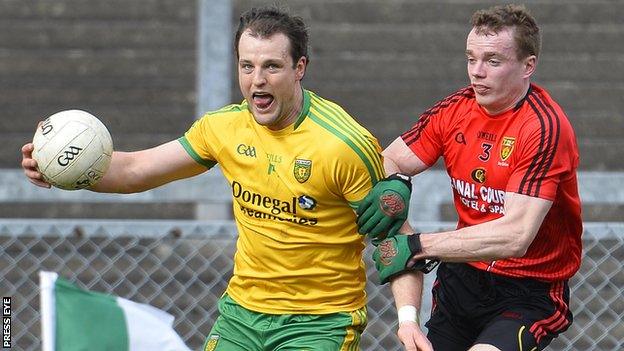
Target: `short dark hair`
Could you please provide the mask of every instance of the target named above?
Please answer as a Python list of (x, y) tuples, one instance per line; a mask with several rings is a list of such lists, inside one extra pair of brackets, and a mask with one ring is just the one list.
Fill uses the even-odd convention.
[(301, 57), (306, 57), (307, 62), (309, 62), (308, 51), (308, 33), (304, 22), (301, 17), (291, 15), (285, 11), (275, 6), (268, 6), (266, 7), (252, 8), (241, 15), (239, 25), (235, 37), (235, 47), (236, 57), (239, 57), (238, 45), (243, 32), (248, 29), (252, 32), (252, 35), (262, 38), (266, 38), (276, 33), (282, 33), (289, 38), (291, 49), (290, 49), (294, 67)]
[(532, 55), (539, 56), (541, 45), (540, 31), (535, 19), (524, 6), (511, 4), (495, 6), (485, 10), (481, 10), (477, 11), (473, 14), (471, 22), (477, 33), (480, 34), (492, 32), (496, 33), (500, 32), (503, 28), (510, 27), (514, 28), (514, 38), (517, 48), (517, 58), (522, 59)]

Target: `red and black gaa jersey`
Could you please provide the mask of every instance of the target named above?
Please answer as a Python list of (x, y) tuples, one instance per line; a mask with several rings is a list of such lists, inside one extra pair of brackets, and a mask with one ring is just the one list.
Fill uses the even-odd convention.
[(458, 228), (469, 226), (493, 220), (504, 215), (505, 192), (512, 192), (549, 200), (553, 203), (540, 228), (536, 237), (523, 257), (487, 262), (471, 262), (474, 267), (503, 275), (517, 277), (530, 277), (547, 281), (555, 281), (570, 278), (580, 267), (582, 223), (576, 173), (579, 160), (578, 149), (573, 129), (563, 111), (544, 89), (532, 83), (526, 96), (514, 109), (494, 117), (489, 115), (477, 104), (473, 89), (469, 87), (460, 90), (440, 101), (421, 115), (417, 123), (401, 137), (419, 159), (431, 166), (442, 155), (451, 181), (455, 206), (459, 217)]

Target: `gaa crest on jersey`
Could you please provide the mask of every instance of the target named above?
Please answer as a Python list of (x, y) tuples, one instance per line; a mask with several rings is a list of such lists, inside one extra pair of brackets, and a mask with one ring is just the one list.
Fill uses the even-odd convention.
[(484, 168), (480, 167), (475, 169), (471, 172), (471, 178), (476, 182), (482, 184), (486, 181), (486, 172)]
[(515, 138), (514, 137), (510, 137), (504, 136), (501, 142), (500, 155), (502, 161), (506, 161), (509, 157), (513, 151), (515, 142)]
[(311, 160), (300, 159), (296, 159), (295, 162), (293, 171), (295, 179), (299, 182), (302, 183), (306, 182), (309, 178), (311, 174), (312, 162)]
[(313, 210), (315, 207), (317, 203), (315, 199), (311, 197), (306, 195), (303, 195), (298, 198), (298, 203), (299, 207), (305, 210)]

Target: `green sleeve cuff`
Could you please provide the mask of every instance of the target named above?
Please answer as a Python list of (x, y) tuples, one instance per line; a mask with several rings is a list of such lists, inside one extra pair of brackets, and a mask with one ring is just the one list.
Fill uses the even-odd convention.
[(208, 169), (209, 169), (216, 165), (217, 163), (218, 162), (212, 160), (206, 159), (204, 159), (198, 155), (196, 151), (192, 148), (191, 144), (185, 136), (181, 136), (183, 137), (178, 138), (178, 140), (190, 156), (198, 163), (204, 166)]

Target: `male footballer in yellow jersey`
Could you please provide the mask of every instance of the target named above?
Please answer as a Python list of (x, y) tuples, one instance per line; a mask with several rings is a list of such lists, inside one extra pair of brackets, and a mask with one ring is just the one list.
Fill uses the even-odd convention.
[[(378, 180), (384, 177), (379, 145), (375, 138), (339, 106), (303, 88), (301, 83), (308, 63), (307, 44), (308, 36), (303, 20), (275, 8), (258, 8), (242, 14), (235, 38), (239, 83), (245, 101), (207, 114), (193, 124), (181, 138), (151, 149), (134, 152), (114, 152), (110, 169), (92, 191), (130, 193), (150, 189), (175, 180), (198, 175), (218, 163), (231, 186), (234, 214), (239, 234), (232, 278), (219, 304), (220, 315), (207, 338), (203, 350), (241, 351), (260, 350), (358, 350), (361, 334), (366, 324), (365, 268), (362, 259), (363, 241), (357, 230), (354, 209)], [(42, 179), (31, 156), (31, 143), (24, 145), (22, 166), (32, 182), (41, 186), (49, 186)]]

